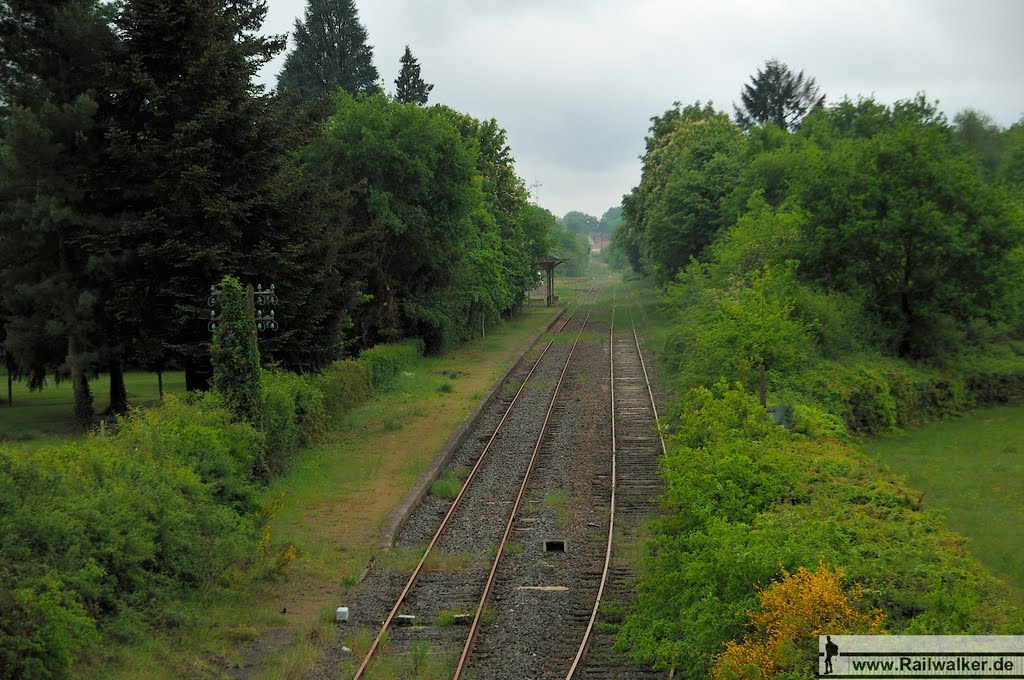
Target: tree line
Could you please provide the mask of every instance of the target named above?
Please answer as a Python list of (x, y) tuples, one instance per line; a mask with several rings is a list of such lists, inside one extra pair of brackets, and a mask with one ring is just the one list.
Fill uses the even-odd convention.
[(8, 372), (38, 388), (51, 376), (73, 382), (76, 420), (85, 425), (94, 417), (89, 378), (102, 370), (111, 375), (110, 409), (120, 412), (127, 404), (122, 371), (127, 364), (155, 371), (183, 367), (190, 390), (204, 386), (209, 378), (207, 292), (225, 274), (278, 291), (280, 331), (260, 339), (263, 359), (292, 370), (313, 371), (363, 347), (408, 336), (422, 337), (429, 351), (439, 351), (516, 310), (534, 281), (533, 261), (549, 255), (558, 231), (554, 217), (530, 204), (502, 128), (493, 120), (482, 121), (444, 106), (425, 106), (433, 86), (423, 80), (419, 63), (407, 47), (396, 83), (397, 98), (384, 93), (353, 0), (309, 0), (272, 93), (254, 82), (259, 69), (287, 46), (285, 36), (262, 36), (265, 0), (124, 0), (14, 0), (0, 5), (0, 346)]
[(1007, 634), (1020, 630), (1024, 614), (1007, 586), (975, 559), (925, 498), (859, 449), (855, 439), (961, 414), (972, 407), (1024, 402), (1024, 185), (1021, 181), (1024, 119), (1005, 130), (977, 111), (965, 111), (949, 121), (923, 96), (886, 106), (871, 98), (827, 104), (813, 80), (772, 60), (750, 80), (732, 117), (708, 104), (677, 105), (652, 120), (640, 183), (626, 198), (616, 246), (634, 267), (662, 283), (661, 309), (668, 331), (659, 359), (659, 375), (674, 396), (665, 410), (662, 513), (650, 523), (642, 573), (617, 641), (637, 660), (696, 678), (815, 677), (818, 633)]
[(718, 239), (739, 237), (735, 227), (758, 224), (757, 248), (733, 275), (737, 277), (766, 262), (793, 263), (795, 276), (803, 282), (842, 297), (867, 315), (874, 346), (902, 358), (933, 359), (955, 353), (963, 343), (980, 342), (1002, 331), (1020, 333), (1022, 216), (1024, 191), (1024, 119), (1004, 130), (982, 113), (968, 109), (950, 121), (923, 95), (887, 106), (869, 97), (826, 105), (814, 82), (773, 59), (745, 87), (735, 120), (708, 104), (677, 105), (651, 121), (640, 184), (624, 197), (624, 221), (616, 242), (634, 268), (651, 274), (661, 283), (672, 281), (692, 262), (710, 262)]

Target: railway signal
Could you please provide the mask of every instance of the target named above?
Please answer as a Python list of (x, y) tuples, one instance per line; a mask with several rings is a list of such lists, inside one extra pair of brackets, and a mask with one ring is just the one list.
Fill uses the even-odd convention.
[[(276, 332), (279, 328), (275, 308), (279, 301), (275, 284), (269, 284), (269, 288), (265, 290), (261, 282), (255, 288), (250, 284), (246, 286), (246, 294), (249, 301), (252, 314), (252, 318), (258, 332)], [(222, 319), (219, 308), (221, 301), (220, 291), (217, 285), (211, 285), (207, 300), (207, 305), (210, 309), (208, 321), (208, 329), (212, 334), (219, 325)]]

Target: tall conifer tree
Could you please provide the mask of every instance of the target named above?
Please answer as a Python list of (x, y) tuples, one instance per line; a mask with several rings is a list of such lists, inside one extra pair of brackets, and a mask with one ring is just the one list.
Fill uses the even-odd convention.
[(372, 47), (367, 44), (368, 33), (359, 20), (354, 0), (308, 0), (303, 20), (296, 20), (293, 38), (296, 46), (287, 55), (278, 80), (278, 89), (287, 92), (305, 102), (318, 102), (329, 97), (339, 86), (351, 94), (377, 91), (379, 75), (372, 61)]
[(787, 65), (776, 59), (766, 61), (764, 69), (759, 69), (749, 85), (745, 85), (741, 93), (742, 108), (734, 106), (736, 122), (746, 129), (771, 121), (783, 130), (792, 131), (809, 111), (824, 103), (825, 96), (820, 94), (814, 78), (805, 77), (803, 70), (794, 75)]
[(118, 169), (110, 178), (126, 213), (119, 237), (132, 253), (115, 307), (128, 316), (125, 325), (145, 331), (147, 347), (167, 347), (185, 361), (188, 388), (203, 388), (208, 371), (207, 344), (209, 337), (201, 305), (208, 287), (228, 272), (252, 280), (259, 272), (259, 254), (266, 251), (262, 244), (276, 226), (271, 186), (278, 169), (279, 139), (268, 111), (272, 100), (252, 81), (258, 69), (283, 47), (283, 38), (259, 35), (267, 7), (262, 0), (125, 0), (117, 19), (124, 49), (112, 85), (118, 104), (111, 133), (111, 166)]
[(103, 136), (97, 117), (97, 85), (113, 42), (108, 5), (94, 0), (15, 0), (0, 4), (0, 144), (0, 266), (0, 305), (6, 317), (4, 347), (10, 366), (39, 387), (47, 371), (72, 378), (76, 423), (87, 426), (93, 417), (92, 398), (87, 377), (96, 361), (98, 299), (104, 259), (92, 249), (93, 241), (110, 226), (97, 209), (94, 184)]
[(430, 93), (434, 86), (425, 82), (421, 76), (421, 67), (411, 52), (410, 48), (407, 44), (403, 55), (400, 60), (402, 66), (398, 77), (395, 82), (396, 86), (396, 97), (398, 101), (405, 103), (414, 103), (421, 106), (426, 104)]

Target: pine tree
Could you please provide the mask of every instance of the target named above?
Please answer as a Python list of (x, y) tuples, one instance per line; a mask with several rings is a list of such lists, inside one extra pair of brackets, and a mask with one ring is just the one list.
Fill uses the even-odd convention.
[(421, 106), (426, 104), (430, 93), (434, 86), (425, 82), (421, 77), (421, 68), (407, 44), (403, 55), (400, 60), (401, 66), (400, 74), (396, 80), (396, 99), (403, 103), (414, 103)]
[(759, 69), (751, 79), (751, 84), (745, 85), (741, 93), (742, 109), (734, 105), (735, 114), (737, 123), (746, 129), (771, 121), (783, 130), (792, 131), (808, 112), (824, 103), (825, 95), (819, 95), (819, 89), (813, 78), (805, 78), (803, 70), (794, 76), (788, 66), (776, 59), (767, 60), (763, 70)]
[(87, 377), (97, 362), (97, 321), (100, 284), (107, 276), (102, 255), (91, 248), (97, 235), (109, 229), (110, 223), (96, 207), (95, 183), (104, 135), (98, 120), (96, 90), (113, 42), (108, 5), (97, 0), (60, 0), (47, 2), (20, 0), (0, 5), (0, 100), (4, 107), (0, 120), (3, 152), (0, 156), (0, 303), (6, 317), (4, 347), (9, 366), (39, 388), (47, 372), (72, 379), (76, 424), (86, 427), (93, 418), (92, 398)]
[(110, 307), (122, 311), (124, 325), (143, 337), (151, 355), (145, 360), (156, 366), (170, 356), (184, 359), (189, 389), (206, 387), (209, 332), (203, 320), (205, 291), (226, 272), (235, 272), (251, 281), (259, 272), (259, 255), (267, 234), (277, 227), (271, 193), (281, 151), (270, 108), (272, 102), (252, 80), (261, 66), (283, 47), (283, 39), (262, 37), (259, 32), (267, 9), (263, 0), (125, 0), (116, 19), (124, 46), (110, 84), (119, 106), (112, 113), (109, 183), (124, 214), (117, 240), (129, 251), (123, 278)]
[(354, 0), (308, 0), (303, 21), (296, 19), (294, 35), (295, 48), (287, 55), (278, 79), (278, 89), (298, 98), (302, 102), (315, 103), (331, 96), (339, 86), (350, 93), (373, 92), (378, 89), (378, 73), (372, 62), (372, 47), (367, 44), (368, 33), (359, 20)]

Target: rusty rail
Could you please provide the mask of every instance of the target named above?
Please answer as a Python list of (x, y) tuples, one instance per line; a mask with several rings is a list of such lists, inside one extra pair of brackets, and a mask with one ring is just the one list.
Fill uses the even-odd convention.
[[(389, 613), (352, 679), (359, 680), (367, 669), (374, 655), (379, 648), (389, 627), (393, 622), (399, 611), (421, 575), (427, 559), (458, 508), (464, 496), (497, 437), (530, 379), (557, 337), (579, 310), (578, 306), (563, 322), (543, 350), (514, 396), (466, 479), (431, 539), (403, 589)], [(587, 294), (593, 293), (595, 287), (593, 285)]]
[(590, 317), (588, 313), (570, 349), (556, 384), (529, 462), (507, 522), (505, 530), (500, 541), (482, 594), (477, 607), (457, 666), (452, 680), (459, 680), (465, 670), (477, 633), (482, 613), (494, 582), (496, 572), (524, 494), (542, 445), (544, 435), (564, 378), (572, 357)]
[[(600, 582), (591, 615), (576, 655), (566, 675), (566, 680), (571, 680), (575, 675), (586, 653), (596, 621), (606, 585), (610, 568), (613, 546), (616, 505), (617, 465), (616, 457), (617, 451), (615, 395), (614, 332), (615, 326), (615, 309), (613, 305), (609, 336), (610, 403), (611, 437), (611, 488), (609, 508), (609, 523), (605, 558)], [(631, 324), (633, 337), (658, 430), (663, 456), (666, 450), (662, 435), (655, 401), (635, 324)]]

